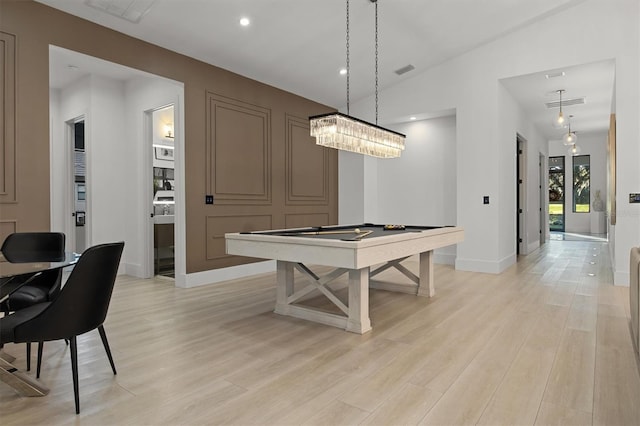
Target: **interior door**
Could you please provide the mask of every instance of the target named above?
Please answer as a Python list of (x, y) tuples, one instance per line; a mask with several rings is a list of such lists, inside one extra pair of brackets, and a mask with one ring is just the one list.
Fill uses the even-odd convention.
[(526, 242), (526, 185), (526, 141), (518, 134), (516, 138), (517, 148), (517, 155), (516, 162), (517, 178), (516, 187), (517, 191), (516, 222), (516, 228), (517, 232), (516, 239), (516, 255), (527, 253)]

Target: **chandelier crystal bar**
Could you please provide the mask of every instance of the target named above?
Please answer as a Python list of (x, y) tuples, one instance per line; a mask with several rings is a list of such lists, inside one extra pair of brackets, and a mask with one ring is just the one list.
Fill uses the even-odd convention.
[(405, 135), (378, 126), (341, 113), (330, 113), (309, 117), (310, 123), (310, 135), (316, 138), (316, 144), (319, 145), (377, 157), (382, 158), (395, 158), (400, 156), (404, 148)]

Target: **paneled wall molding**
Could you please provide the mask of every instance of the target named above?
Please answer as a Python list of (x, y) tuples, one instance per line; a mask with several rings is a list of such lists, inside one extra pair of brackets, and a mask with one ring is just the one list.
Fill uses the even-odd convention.
[(0, 144), (0, 163), (2, 167), (0, 171), (0, 204), (17, 203), (16, 167), (17, 150), (16, 131), (16, 88), (17, 64), (16, 35), (0, 31), (0, 133), (1, 137)]
[(206, 233), (206, 258), (210, 261), (223, 261), (232, 257), (226, 254), (224, 233), (239, 232), (248, 232), (258, 230), (272, 229), (273, 220), (273, 216), (269, 214), (255, 215), (246, 214), (242, 215), (235, 214), (232, 216), (215, 216), (211, 215), (206, 217), (205, 231)]
[(285, 228), (299, 228), (311, 226), (326, 226), (331, 224), (330, 215), (329, 213), (291, 213), (285, 215)]
[(315, 138), (310, 136), (308, 118), (299, 117), (286, 113), (285, 118), (286, 180), (286, 205), (329, 205), (329, 182), (330, 170), (329, 149), (316, 145)]
[(206, 186), (208, 194), (214, 194), (215, 204), (232, 205), (268, 205), (272, 203), (271, 169), (272, 165), (271, 110), (239, 100), (207, 92), (206, 101)]
[(0, 220), (0, 244), (10, 234), (17, 232), (18, 226), (18, 221), (14, 219), (7, 220)]

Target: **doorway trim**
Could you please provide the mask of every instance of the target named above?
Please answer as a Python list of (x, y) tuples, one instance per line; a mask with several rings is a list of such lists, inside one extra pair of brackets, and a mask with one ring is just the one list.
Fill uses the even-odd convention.
[(523, 255), (528, 253), (527, 236), (527, 177), (527, 140), (518, 133), (516, 133), (516, 255)]
[(546, 243), (547, 237), (548, 215), (548, 208), (547, 204), (548, 200), (548, 176), (547, 178), (548, 169), (545, 156), (541, 151), (539, 154), (539, 245), (541, 246)]

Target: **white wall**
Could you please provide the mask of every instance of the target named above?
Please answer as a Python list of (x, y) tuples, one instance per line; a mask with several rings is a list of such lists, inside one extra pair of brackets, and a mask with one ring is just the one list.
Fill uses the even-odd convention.
[[(143, 77), (125, 82), (92, 75), (81, 79), (62, 90), (52, 90), (50, 99), (51, 133), (51, 145), (52, 205), (51, 216), (52, 230), (65, 232), (65, 227), (73, 230), (68, 202), (70, 186), (68, 176), (67, 139), (65, 122), (84, 115), (88, 174), (87, 178), (90, 209), (87, 214), (87, 225), (90, 245), (112, 241), (125, 240), (125, 249), (120, 267), (123, 272), (136, 276), (148, 275), (146, 265), (150, 250), (149, 232), (146, 228), (151, 208), (151, 197), (143, 191), (148, 185), (152, 194), (151, 153), (150, 139), (146, 139), (144, 111), (155, 109), (170, 103), (181, 103), (182, 85), (163, 80)], [(182, 133), (179, 122), (177, 128)]]
[[(372, 190), (366, 191), (368, 184), (365, 177), (365, 156), (345, 151), (339, 151), (338, 171), (339, 187), (338, 215), (340, 224), (354, 224), (363, 223), (367, 221), (375, 222), (374, 218), (370, 216), (370, 219), (365, 219), (365, 200), (364, 196), (365, 192), (374, 193)], [(370, 209), (368, 210), (369, 215), (373, 214)]]
[(64, 123), (85, 115), (85, 136), (87, 179), (87, 195), (89, 203), (86, 226), (89, 242), (93, 245), (106, 242), (126, 240), (126, 232), (124, 228), (126, 213), (124, 200), (127, 183), (125, 163), (126, 149), (124, 126), (124, 85), (117, 81), (96, 76), (87, 76), (60, 91), (53, 91), (50, 116), (58, 122), (51, 127), (52, 151), (52, 201), (52, 222), (57, 230), (70, 232), (73, 228), (69, 203), (71, 199), (70, 192), (70, 155), (67, 145), (69, 141), (68, 128)]
[[(390, 128), (406, 135), (405, 150), (400, 158), (377, 160), (377, 216), (371, 221), (377, 223), (419, 225), (456, 225), (456, 153), (455, 116), (411, 122), (390, 126)], [(436, 250), (434, 261), (453, 265), (455, 257), (455, 246)]]
[[(590, 187), (591, 205), (595, 197), (596, 189), (601, 191), (600, 197), (605, 203), (607, 198), (606, 184), (607, 162), (607, 133), (599, 132), (593, 133), (578, 133), (578, 145), (581, 149), (580, 155), (590, 155), (590, 165), (591, 183)], [(572, 157), (568, 152), (568, 147), (563, 145), (562, 141), (549, 141), (549, 156), (565, 156), (565, 232), (591, 233), (591, 224), (592, 216), (599, 214), (591, 209), (591, 213), (575, 213), (572, 211), (573, 189), (572, 185), (573, 179), (573, 174)]]
[[(89, 217), (90, 241), (92, 245), (116, 241), (128, 241), (125, 225), (130, 214), (127, 204), (123, 201), (130, 185), (129, 171), (126, 166), (126, 159), (128, 142), (125, 126), (125, 96), (123, 82), (91, 75), (91, 99), (90, 108), (92, 120), (85, 124), (85, 129), (90, 135), (87, 145), (87, 169)], [(129, 249), (125, 245), (125, 252)]]
[[(84, 77), (62, 90), (50, 90), (50, 141), (51, 147), (50, 156), (51, 166), (50, 170), (51, 178), (51, 217), (52, 231), (68, 233), (75, 229), (71, 215), (72, 211), (71, 176), (70, 172), (71, 162), (69, 149), (67, 145), (70, 141), (66, 122), (73, 120), (81, 116), (85, 116), (85, 123), (90, 120), (90, 86), (91, 82), (89, 77)], [(66, 250), (74, 250), (73, 241), (67, 237)], [(90, 143), (90, 134), (86, 133), (85, 138), (86, 144)]]
[[(339, 163), (342, 176), (346, 174), (356, 179), (340, 179), (341, 190), (340, 195), (353, 193), (353, 197), (340, 198), (339, 222), (343, 224), (355, 224), (364, 222), (394, 224), (425, 225), (456, 225), (456, 120), (454, 115), (446, 117), (396, 124), (388, 127), (406, 135), (405, 148), (401, 157), (393, 159), (379, 159), (340, 151)], [(436, 250), (434, 261), (438, 263), (454, 264), (456, 248), (453, 246)]]
[[(423, 120), (395, 125), (390, 128), (406, 135), (405, 149), (401, 158), (378, 160), (378, 215), (375, 222), (421, 225), (456, 225), (456, 215), (455, 195), (456, 191), (456, 160), (455, 116), (427, 120)], [(400, 180), (403, 184), (399, 185)]]
[[(514, 133), (508, 129), (514, 125), (500, 121), (505, 96), (500, 91), (500, 79), (613, 58), (616, 62), (616, 92), (618, 164), (618, 222), (615, 228), (615, 283), (628, 284), (628, 250), (640, 240), (640, 205), (628, 205), (628, 193), (638, 191), (640, 176), (638, 165), (640, 132), (638, 124), (639, 109), (639, 69), (638, 0), (587, 0), (556, 15), (548, 17), (404, 81), (380, 93), (380, 123), (394, 122), (395, 118), (421, 113), (455, 108), (457, 113), (457, 223), (465, 228), (465, 241), (458, 245), (456, 268), (499, 273), (515, 261), (515, 223), (513, 218), (515, 201)], [(363, 181), (358, 169), (340, 166), (340, 200), (351, 198), (349, 184)], [(351, 105), (351, 115), (370, 121), (374, 115), (374, 98), (370, 97)], [(482, 195), (491, 195), (492, 203), (488, 206), (482, 206)], [(529, 194), (539, 184), (531, 179), (527, 188)], [(528, 155), (528, 162), (537, 161), (534, 155)], [(567, 31), (567, 22), (572, 22), (571, 31)], [(527, 220), (539, 220), (533, 214)], [(340, 211), (346, 218), (351, 212)], [(527, 229), (537, 226), (527, 222)]]

